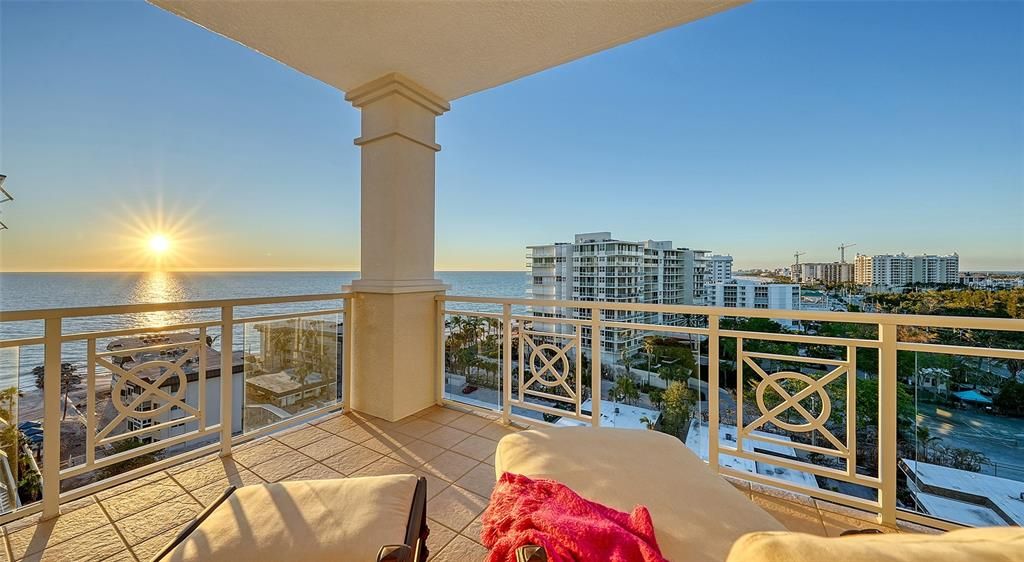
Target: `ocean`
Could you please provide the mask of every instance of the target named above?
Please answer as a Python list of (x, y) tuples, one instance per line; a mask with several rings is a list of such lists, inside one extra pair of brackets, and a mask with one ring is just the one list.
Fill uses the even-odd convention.
[[(331, 293), (337, 292), (359, 276), (357, 272), (134, 272), (130, 273), (0, 273), (0, 310), (5, 311), (242, 298)], [(64, 333), (90, 332), (216, 320), (219, 314), (217, 310), (207, 309), (65, 319), (63, 323)], [(524, 272), (438, 272), (439, 277), (450, 286), (449, 295), (526, 298), (527, 277)], [(10, 380), (14, 372), (20, 372), (20, 387), (32, 386), (30, 370), (42, 362), (42, 345), (0, 349), (0, 384)], [(259, 316), (338, 307), (338, 302), (323, 303), (294, 303), (237, 308), (235, 317)], [(0, 340), (42, 336), (42, 322), (0, 322)], [(65, 344), (61, 354), (65, 361), (85, 363), (85, 344)], [(453, 304), (452, 308), (468, 310), (495, 310), (487, 305)], [(244, 331), (240, 325), (236, 330), (236, 346), (243, 341)]]

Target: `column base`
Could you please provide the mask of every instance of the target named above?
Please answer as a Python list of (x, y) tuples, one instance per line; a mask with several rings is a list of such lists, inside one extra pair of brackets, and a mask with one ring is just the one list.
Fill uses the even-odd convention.
[(444, 293), (444, 285), (439, 282), (430, 284), (431, 290), (423, 290), (424, 285), (390, 286), (355, 281), (351, 287), (355, 294), (352, 300), (353, 310), (353, 337), (352, 379), (350, 404), (353, 409), (390, 421), (395, 421), (433, 405), (436, 401), (437, 323), (435, 297)]

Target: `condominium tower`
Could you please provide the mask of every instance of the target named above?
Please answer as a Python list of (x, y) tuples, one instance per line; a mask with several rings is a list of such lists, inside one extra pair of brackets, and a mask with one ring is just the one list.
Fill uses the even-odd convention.
[[(705, 288), (709, 282), (709, 263), (718, 264), (713, 275), (731, 278), (731, 256), (717, 256), (711, 261), (708, 251), (673, 247), (672, 241), (625, 241), (613, 239), (610, 232), (576, 234), (572, 243), (558, 243), (528, 247), (528, 263), (532, 298), (542, 300), (568, 300), (631, 303), (705, 305)], [(601, 336), (602, 351), (614, 354), (639, 349), (644, 334), (640, 331), (614, 327), (604, 329)], [(616, 322), (631, 323), (640, 322), (667, 325), (679, 324), (682, 320), (678, 315), (607, 310), (602, 313), (603, 319)], [(591, 309), (551, 306), (531, 306), (533, 317), (550, 318), (590, 319)], [(534, 322), (534, 329), (540, 332), (565, 334), (574, 333), (575, 326), (570, 323)], [(590, 328), (582, 327), (583, 349), (590, 350)]]
[(842, 262), (811, 262), (791, 265), (791, 276), (794, 282), (802, 284), (814, 283), (833, 284), (849, 283), (855, 280), (855, 264)]
[(951, 284), (959, 282), (959, 258), (957, 253), (945, 256), (931, 255), (908, 256), (902, 253), (897, 255), (857, 255), (855, 263), (855, 279), (858, 284), (882, 286), (899, 286), (911, 283), (947, 283)]

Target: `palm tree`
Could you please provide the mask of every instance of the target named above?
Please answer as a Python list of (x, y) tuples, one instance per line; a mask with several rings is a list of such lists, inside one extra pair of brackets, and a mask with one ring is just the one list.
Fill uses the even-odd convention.
[(631, 368), (634, 363), (634, 357), (630, 353), (628, 349), (624, 349), (621, 354), (621, 361), (625, 369), (627, 375), (631, 375)]
[(644, 415), (639, 418), (639, 421), (645, 425), (648, 430), (653, 430), (655, 425), (655, 424), (648, 416)]
[[(82, 376), (76, 372), (77, 366), (68, 362), (61, 363), (60, 382), (64, 402), (62, 419), (66, 419), (69, 399), (69, 394), (73, 389), (82, 384)], [(32, 373), (35, 377), (35, 384), (39, 390), (43, 390), (46, 378), (44, 365), (33, 368)]]
[(646, 386), (650, 386), (650, 378), (652, 358), (656, 349), (653, 336), (646, 336), (643, 341), (643, 347), (644, 351), (647, 356), (647, 362), (648, 364)]

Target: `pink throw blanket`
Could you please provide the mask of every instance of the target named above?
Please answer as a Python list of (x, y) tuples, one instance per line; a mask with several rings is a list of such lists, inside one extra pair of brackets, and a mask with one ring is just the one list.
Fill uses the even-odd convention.
[(489, 562), (516, 562), (515, 549), (526, 544), (543, 546), (550, 562), (606, 561), (611, 562), (667, 562), (658, 547), (651, 517), (646, 507), (637, 506), (628, 514), (585, 499), (563, 484), (552, 480), (534, 479), (506, 472), (502, 475), (493, 491), (490, 502), (482, 517), (481, 541), (490, 550)]

